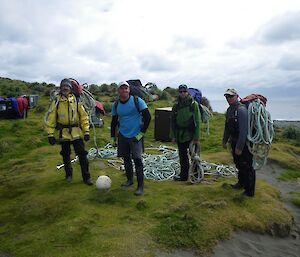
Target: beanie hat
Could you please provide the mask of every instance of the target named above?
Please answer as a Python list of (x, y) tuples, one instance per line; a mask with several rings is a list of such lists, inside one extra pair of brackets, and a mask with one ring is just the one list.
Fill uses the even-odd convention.
[(62, 80), (60, 84), (60, 88), (63, 86), (69, 86), (72, 90), (72, 84), (70, 80), (65, 78), (65, 79)]
[(179, 85), (179, 89), (178, 87), (179, 90), (183, 89), (188, 90), (188, 89), (187, 85), (183, 84)]

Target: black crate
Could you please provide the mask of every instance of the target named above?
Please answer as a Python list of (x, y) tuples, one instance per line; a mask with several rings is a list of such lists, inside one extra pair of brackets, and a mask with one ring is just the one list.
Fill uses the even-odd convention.
[(167, 107), (163, 108), (159, 108), (155, 109), (155, 129), (154, 134), (155, 140), (169, 142), (171, 141), (170, 134), (171, 128), (172, 108), (170, 107)]
[(5, 100), (0, 100), (0, 118), (19, 118), (19, 115), (13, 108), (11, 100), (7, 99), (3, 99)]

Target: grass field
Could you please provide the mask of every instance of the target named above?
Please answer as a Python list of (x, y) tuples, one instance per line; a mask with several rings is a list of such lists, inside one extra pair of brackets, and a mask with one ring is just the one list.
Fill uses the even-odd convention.
[[(56, 171), (56, 165), (61, 162), (59, 145), (49, 146), (43, 127), (43, 116), (48, 104), (47, 98), (40, 98), (39, 108), (31, 109), (26, 120), (0, 120), (0, 196), (1, 200), (0, 211), (0, 256), (33, 257), (43, 257), (124, 256), (154, 256), (157, 249), (190, 249), (199, 254), (210, 253), (219, 240), (229, 238), (233, 230), (246, 230), (261, 233), (271, 233), (275, 226), (283, 227), (292, 225), (292, 216), (284, 207), (278, 190), (263, 181), (257, 181), (257, 192), (255, 198), (243, 198), (239, 192), (230, 189), (229, 183), (236, 180), (220, 178), (214, 182), (194, 185), (186, 183), (145, 181), (145, 194), (141, 197), (133, 196), (135, 188), (123, 189), (119, 186), (125, 178), (122, 172), (107, 166), (106, 160), (96, 159), (90, 162), (90, 171), (94, 181), (101, 175), (108, 174), (113, 181), (110, 191), (100, 192), (94, 186), (90, 187), (82, 183), (79, 164), (74, 164), (74, 181), (69, 184), (64, 181), (63, 171)], [(232, 163), (230, 155), (221, 146), (224, 119), (224, 115), (215, 113), (210, 122), (210, 136), (206, 135), (202, 126), (201, 138), (202, 156), (205, 160), (218, 163)], [(270, 153), (270, 158), (288, 170), (286, 175), (282, 175), (284, 179), (299, 178), (300, 163), (299, 159), (300, 147), (291, 142), (280, 139), (280, 130)], [(148, 104), (153, 118), (145, 139), (146, 146), (162, 144), (154, 141), (154, 110), (158, 107), (171, 106), (170, 102), (161, 101)], [(110, 117), (106, 115), (104, 128), (97, 128), (97, 143), (100, 148), (110, 142)], [(295, 204), (299, 206), (299, 193), (292, 192)], [(87, 150), (94, 146), (92, 140), (87, 143)]]

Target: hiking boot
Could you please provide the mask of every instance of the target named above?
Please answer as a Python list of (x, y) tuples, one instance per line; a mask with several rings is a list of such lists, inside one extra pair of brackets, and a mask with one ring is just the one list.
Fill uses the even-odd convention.
[(72, 180), (72, 176), (67, 176), (66, 179), (66, 180), (69, 184)]
[(85, 184), (88, 185), (93, 185), (93, 183), (90, 177), (89, 179), (85, 180), (84, 181)]
[(132, 184), (133, 186), (133, 181), (131, 180), (127, 180), (127, 181), (121, 184), (121, 186), (126, 188), (131, 186)]
[(242, 189), (243, 187), (243, 185), (238, 182), (234, 184), (229, 185), (233, 188), (236, 189)]
[(174, 177), (173, 180), (176, 181), (186, 181), (188, 180), (180, 177)]

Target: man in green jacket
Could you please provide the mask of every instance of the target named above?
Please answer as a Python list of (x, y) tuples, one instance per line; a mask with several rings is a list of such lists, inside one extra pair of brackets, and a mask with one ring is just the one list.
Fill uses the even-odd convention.
[(174, 181), (187, 181), (189, 176), (189, 159), (187, 150), (191, 142), (194, 144), (198, 144), (200, 135), (200, 118), (201, 118), (198, 104), (191, 96), (188, 92), (188, 87), (183, 84), (179, 86), (179, 95), (177, 99), (177, 103), (175, 103), (172, 109), (172, 116), (171, 137), (173, 143), (177, 142), (179, 154), (180, 163), (181, 171), (179, 177), (174, 177)]

